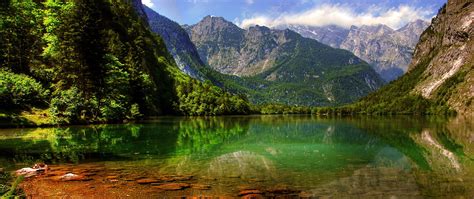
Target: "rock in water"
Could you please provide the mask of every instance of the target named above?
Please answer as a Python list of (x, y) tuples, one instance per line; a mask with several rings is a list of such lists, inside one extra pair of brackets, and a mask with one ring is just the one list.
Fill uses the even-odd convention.
[(63, 181), (86, 181), (91, 179), (84, 176), (71, 173), (68, 173), (60, 177), (60, 180)]
[(16, 171), (16, 175), (18, 176), (22, 175), (26, 177), (30, 177), (35, 176), (39, 174), (44, 173), (48, 170), (48, 166), (46, 164), (42, 163), (37, 163), (31, 168), (23, 168)]
[(156, 188), (169, 191), (178, 190), (180, 190), (185, 189), (190, 187), (190, 185), (186, 183), (165, 183), (167, 184), (163, 184), (158, 186), (153, 186)]

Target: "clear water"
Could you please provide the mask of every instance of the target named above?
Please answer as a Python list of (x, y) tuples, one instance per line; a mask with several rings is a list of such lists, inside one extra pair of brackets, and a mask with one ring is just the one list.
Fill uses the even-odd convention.
[[(276, 193), (298, 197), (322, 197), (326, 196), (341, 197), (434, 197), (441, 198), (464, 197), (469, 198), (474, 197), (474, 124), (469, 118), (391, 117), (319, 118), (314, 116), (234, 116), (228, 117), (194, 118), (161, 118), (139, 124), (78, 126), (54, 128), (20, 129), (0, 129), (0, 167), (12, 171), (41, 161), (53, 166), (67, 165), (71, 167), (85, 165), (100, 165), (106, 168), (119, 169), (124, 177), (137, 176), (153, 177), (167, 175), (192, 175), (194, 183), (210, 185), (210, 189), (198, 192), (205, 195), (238, 196), (239, 192), (246, 187), (263, 191), (263, 195), (271, 193), (266, 191), (283, 187), (292, 191)], [(197, 194), (191, 191), (181, 192), (180, 196)], [(159, 192), (172, 196), (174, 192)], [(140, 190), (146, 189), (151, 187), (141, 186)]]

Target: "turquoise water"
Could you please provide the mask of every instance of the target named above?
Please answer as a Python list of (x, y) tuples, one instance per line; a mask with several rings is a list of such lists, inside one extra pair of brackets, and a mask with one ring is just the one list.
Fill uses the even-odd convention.
[[(236, 196), (244, 186), (265, 190), (282, 186), (291, 191), (292, 196), (377, 197), (397, 196), (402, 197), (474, 197), (474, 137), (472, 120), (465, 118), (399, 117), (320, 118), (313, 116), (231, 116), (204, 118), (181, 118), (177, 117), (159, 118), (139, 124), (81, 126), (54, 128), (20, 129), (0, 129), (0, 167), (12, 171), (41, 161), (51, 165), (69, 165), (98, 164), (125, 170), (128, 175), (192, 175), (194, 182), (210, 184), (209, 194)], [(179, 192), (186, 195), (192, 192)]]

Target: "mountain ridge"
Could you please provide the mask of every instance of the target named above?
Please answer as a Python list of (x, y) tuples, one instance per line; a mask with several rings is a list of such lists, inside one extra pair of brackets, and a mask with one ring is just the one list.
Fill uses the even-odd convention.
[(292, 25), (280, 26), (277, 28), (289, 28), (309, 38), (315, 39), (332, 47), (344, 49), (348, 50), (369, 63), (385, 81), (391, 81), (395, 79), (406, 72), (409, 64), (412, 53), (421, 33), (429, 24), (419, 19), (408, 23), (404, 26), (396, 30), (382, 24), (372, 25), (352, 26), (349, 28), (344, 28), (336, 25), (320, 26), (322, 27), (312, 26), (304, 26)]
[[(326, 105), (341, 100), (341, 96), (346, 97), (345, 104), (379, 88), (384, 83), (367, 63), (345, 50), (335, 49), (309, 38), (305, 38), (290, 29), (281, 30), (260, 26), (253, 26), (246, 29), (242, 29), (221, 17), (206, 16), (199, 23), (188, 26), (182, 26), (187, 30), (191, 40), (195, 45), (201, 58), (205, 62), (213, 69), (227, 75), (236, 75), (246, 78), (259, 79), (276, 83), (302, 84), (310, 90), (310, 88), (324, 94), (326, 103), (306, 104), (307, 105)], [(336, 84), (345, 85), (348, 87), (332, 86)], [(283, 90), (280, 92), (295, 92), (292, 90)], [(333, 94), (337, 89), (340, 94)], [(351, 75), (356, 78), (352, 80)]]

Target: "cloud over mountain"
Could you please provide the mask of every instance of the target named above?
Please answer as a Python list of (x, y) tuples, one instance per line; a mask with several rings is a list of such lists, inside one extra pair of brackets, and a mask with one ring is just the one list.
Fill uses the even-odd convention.
[(143, 2), (141, 3), (147, 6), (147, 7), (152, 8), (154, 4), (152, 0), (140, 0)]
[(273, 27), (290, 24), (295, 25), (323, 26), (326, 25), (338, 25), (344, 27), (349, 27), (352, 25), (360, 26), (365, 25), (384, 24), (392, 28), (397, 29), (410, 22), (419, 19), (430, 20), (432, 16), (433, 11), (406, 5), (399, 5), (398, 7), (384, 8), (376, 6), (372, 6), (363, 11), (358, 12), (351, 6), (344, 4), (325, 4), (323, 5), (318, 5), (304, 11), (293, 13), (282, 13), (274, 16), (264, 15), (255, 15), (237, 22), (240, 27), (246, 28), (253, 25), (263, 25)]

